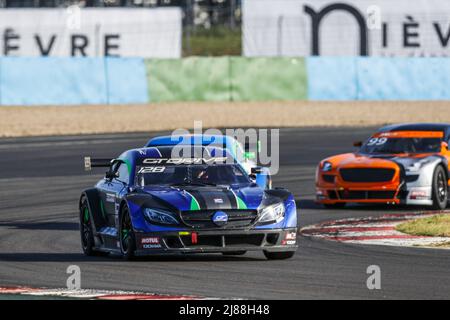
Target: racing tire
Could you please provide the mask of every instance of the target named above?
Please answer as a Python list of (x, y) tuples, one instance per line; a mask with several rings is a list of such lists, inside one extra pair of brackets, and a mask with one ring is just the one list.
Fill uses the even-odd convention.
[(221, 253), (225, 256), (237, 256), (244, 255), (248, 252), (247, 251), (242, 251), (244, 250), (240, 251), (235, 251), (223, 252)]
[(323, 206), (327, 209), (343, 209), (346, 205), (346, 203), (338, 202), (340, 203), (328, 204), (323, 204)]
[(95, 246), (94, 236), (92, 228), (91, 217), (89, 210), (88, 204), (86, 199), (82, 199), (82, 204), (80, 208), (80, 231), (82, 250), (86, 256), (93, 256), (98, 253), (94, 250)]
[(264, 253), (265, 257), (269, 260), (283, 260), (292, 258), (295, 255), (296, 251), (290, 251), (278, 252), (274, 252), (264, 251)]
[(435, 210), (443, 210), (447, 207), (448, 201), (448, 185), (447, 174), (442, 166), (438, 166), (434, 171), (432, 188), (432, 197), (433, 203), (432, 208)]
[(135, 259), (136, 243), (134, 232), (128, 207), (125, 205), (122, 210), (119, 233), (119, 239), (122, 256), (125, 260), (131, 260)]

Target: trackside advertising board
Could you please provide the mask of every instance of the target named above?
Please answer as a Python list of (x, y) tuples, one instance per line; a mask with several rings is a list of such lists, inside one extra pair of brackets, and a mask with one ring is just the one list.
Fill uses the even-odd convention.
[(450, 56), (450, 0), (347, 0), (343, 1), (327, 0), (243, 0), (243, 55), (248, 56), (308, 56), (312, 55), (335, 56), (351, 56), (355, 55), (368, 56)]
[(95, 9), (81, 9), (77, 7), (70, 7), (66, 9), (0, 9), (0, 50), (1, 56), (80, 56), (94, 57), (109, 56), (155, 58), (177, 58), (181, 57), (182, 16), (180, 8), (143, 9), (121, 8)]

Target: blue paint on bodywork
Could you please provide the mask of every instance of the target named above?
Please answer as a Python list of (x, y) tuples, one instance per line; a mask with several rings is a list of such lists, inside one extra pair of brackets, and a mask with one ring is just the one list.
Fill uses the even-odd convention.
[(237, 147), (236, 140), (228, 136), (224, 135), (204, 135), (190, 134), (188, 135), (178, 135), (162, 136), (156, 137), (151, 139), (147, 142), (146, 147), (157, 146), (193, 145), (202, 146), (212, 146), (221, 147), (225, 149), (236, 159), (237, 155), (236, 149)]
[[(191, 205), (194, 197), (191, 193), (197, 192), (197, 197), (210, 197), (218, 193), (227, 197), (221, 199), (230, 200), (230, 206), (221, 207), (222, 202), (209, 202), (206, 208), (200, 210), (220, 211), (225, 210), (261, 210), (263, 205), (270, 205), (278, 201), (284, 201), (285, 206), (285, 217), (281, 222), (271, 225), (255, 226), (247, 227), (251, 230), (259, 229), (263, 230), (293, 228), (297, 228), (297, 215), (294, 197), (290, 195), (284, 200), (273, 194), (277, 193), (268, 193), (262, 188), (251, 182), (239, 185), (203, 187), (190, 186), (189, 191), (182, 187), (166, 185), (157, 185), (139, 186), (135, 184), (136, 166), (142, 164), (144, 159), (153, 158), (160, 158), (172, 149), (169, 147), (149, 147), (129, 150), (120, 155), (119, 159), (128, 165), (131, 177), (128, 188), (118, 184), (123, 193), (117, 193), (119, 199), (126, 201), (134, 230), (142, 233), (190, 231), (195, 231), (180, 221), (180, 225), (160, 225), (152, 223), (145, 218), (144, 209), (149, 208), (154, 208), (172, 212), (175, 219), (180, 219), (178, 212), (198, 211), (198, 209), (192, 209)], [(219, 156), (232, 157), (226, 150), (218, 148)], [(101, 189), (102, 183), (110, 185), (112, 183), (102, 179), (96, 186)]]

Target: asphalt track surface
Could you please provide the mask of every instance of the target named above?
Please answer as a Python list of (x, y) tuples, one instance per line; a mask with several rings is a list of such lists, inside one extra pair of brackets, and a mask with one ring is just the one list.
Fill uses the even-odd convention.
[[(83, 156), (114, 157), (126, 149), (143, 145), (152, 133), (39, 138), (1, 139), (0, 145), (0, 285), (17, 285), (53, 287), (65, 287), (67, 277), (66, 270), (69, 265), (78, 265), (82, 270), (82, 288), (135, 290), (171, 294), (190, 294), (211, 297), (228, 297), (262, 299), (420, 299), (450, 299), (450, 255), (448, 250), (354, 245), (300, 237), (300, 248), (293, 259), (282, 261), (267, 261), (261, 253), (250, 253), (241, 257), (224, 257), (220, 255), (202, 255), (175, 257), (154, 257), (128, 263), (116, 257), (85, 257), (81, 252), (77, 218), (77, 201), (81, 190), (94, 184), (101, 176), (101, 172), (85, 173), (82, 166)], [(300, 227), (332, 219), (381, 215), (387, 212), (411, 211), (415, 208), (394, 208), (383, 206), (355, 206), (342, 210), (325, 210), (313, 203), (315, 166), (322, 157), (351, 150), (353, 141), (365, 139), (374, 128), (333, 129), (313, 128), (309, 129), (284, 129), (280, 131), (280, 172), (274, 179), (274, 185), (288, 187), (297, 198)], [(382, 290), (368, 290), (366, 284), (367, 277), (366, 270), (369, 265), (377, 265), (381, 268)]]

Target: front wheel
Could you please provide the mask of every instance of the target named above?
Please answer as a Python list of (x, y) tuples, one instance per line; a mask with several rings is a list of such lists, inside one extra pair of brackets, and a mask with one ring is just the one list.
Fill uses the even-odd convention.
[(124, 259), (128, 260), (132, 260), (135, 258), (136, 244), (135, 237), (131, 220), (131, 219), (127, 205), (126, 207), (125, 205), (122, 211), (120, 227), (119, 233), (121, 250)]
[(447, 207), (448, 197), (448, 182), (446, 172), (442, 166), (438, 166), (434, 172), (433, 178), (432, 195), (433, 205), (433, 209), (438, 210), (443, 210)]
[(288, 259), (293, 257), (295, 253), (295, 251), (276, 252), (263, 251), (265, 256), (268, 260), (283, 260)]
[(93, 232), (92, 227), (91, 218), (87, 201), (86, 199), (82, 199), (82, 204), (80, 208), (80, 230), (82, 249), (86, 256), (92, 256), (96, 253), (94, 250), (95, 245)]

